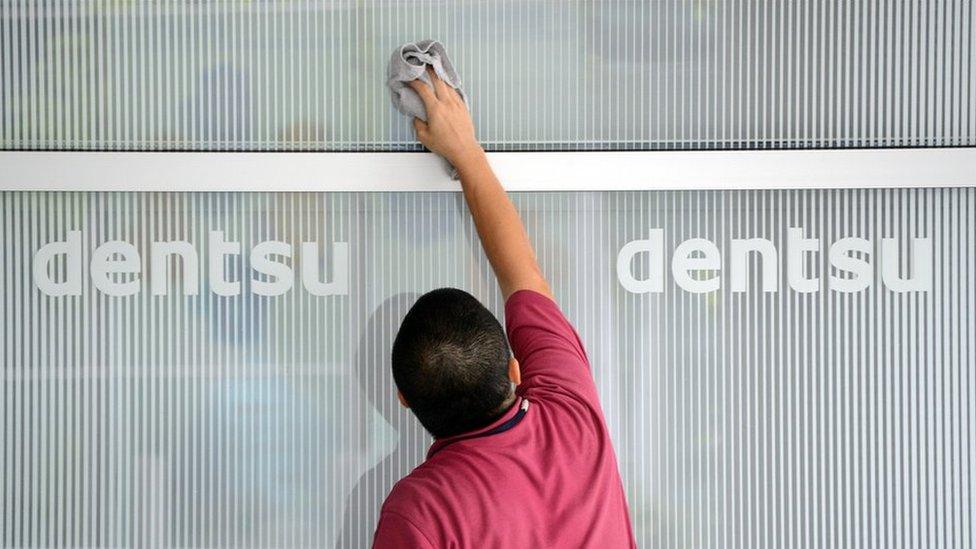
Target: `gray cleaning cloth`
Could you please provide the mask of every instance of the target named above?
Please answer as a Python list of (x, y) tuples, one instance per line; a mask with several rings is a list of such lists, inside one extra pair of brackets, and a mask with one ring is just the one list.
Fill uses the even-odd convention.
[[(428, 65), (432, 67), (439, 78), (457, 91), (466, 105), (470, 108), (467, 95), (461, 87), (460, 78), (449, 59), (443, 45), (438, 41), (428, 39), (401, 45), (393, 53), (389, 62), (387, 84), (390, 90), (393, 105), (397, 110), (411, 118), (415, 117), (427, 122), (427, 114), (422, 99), (406, 82), (419, 79), (428, 85), (434, 87), (425, 69)], [(445, 161), (453, 180), (458, 178), (457, 170)]]

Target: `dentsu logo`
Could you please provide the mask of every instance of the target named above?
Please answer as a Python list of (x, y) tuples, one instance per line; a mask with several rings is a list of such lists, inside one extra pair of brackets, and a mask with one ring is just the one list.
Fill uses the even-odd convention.
[[(34, 256), (33, 269), (35, 285), (42, 292), (51, 296), (73, 296), (82, 294), (84, 270), (81, 256), (83, 237), (82, 231), (69, 231), (65, 241), (49, 243), (40, 248)], [(131, 296), (142, 290), (142, 261), (140, 251), (130, 243), (116, 240), (103, 243), (93, 250), (87, 271), (96, 289), (110, 296)], [(183, 295), (197, 295), (199, 291), (199, 255), (194, 245), (185, 241), (151, 242), (149, 275), (152, 295), (168, 296), (170, 285), (170, 260), (179, 257), (183, 283)], [(251, 277), (251, 288), (254, 294), (268, 296), (282, 295), (292, 289), (296, 277), (290, 262), (293, 252), (291, 244), (279, 241), (265, 241), (257, 244), (249, 252), (250, 269), (263, 276), (265, 280)], [(302, 242), (300, 255), (301, 283), (305, 290), (316, 296), (348, 295), (349, 252), (347, 242), (334, 242), (332, 246), (331, 280), (326, 281), (320, 270), (318, 242)], [(221, 296), (236, 296), (242, 293), (242, 281), (228, 280), (224, 258), (241, 254), (241, 242), (225, 241), (223, 231), (209, 231), (207, 274), (211, 292)], [(64, 280), (54, 280), (49, 266), (59, 255), (64, 257)]]
[[(49, 296), (82, 295), (84, 270), (81, 257), (83, 235), (81, 231), (69, 231), (66, 241), (47, 243), (35, 254), (33, 267), (35, 286)], [(616, 264), (618, 282), (628, 291), (634, 293), (661, 293), (665, 287), (664, 229), (651, 229), (649, 238), (629, 241), (619, 251)], [(127, 241), (110, 241), (100, 245), (92, 253), (88, 273), (95, 288), (110, 296), (127, 296), (139, 293), (142, 288), (142, 264), (140, 251)], [(682, 241), (674, 250), (670, 264), (672, 276), (679, 287), (691, 293), (712, 293), (722, 287), (722, 255), (715, 243), (702, 237)], [(859, 292), (872, 286), (874, 269), (866, 257), (872, 254), (873, 242), (859, 237), (847, 237), (832, 243), (828, 250), (828, 260), (833, 272), (827, 276), (827, 288), (841, 292)], [(885, 286), (892, 292), (925, 292), (931, 289), (932, 244), (929, 238), (912, 238), (909, 276), (903, 279), (899, 272), (898, 239), (882, 238), (880, 252), (881, 278)], [(729, 285), (732, 292), (745, 292), (748, 286), (750, 253), (760, 254), (762, 292), (778, 292), (780, 287), (779, 252), (773, 242), (765, 238), (731, 239)], [(153, 295), (168, 295), (170, 286), (169, 263), (172, 257), (180, 257), (184, 295), (197, 295), (199, 291), (199, 255), (193, 244), (185, 241), (151, 242), (150, 257), (151, 291)], [(277, 296), (291, 291), (295, 281), (293, 266), (277, 258), (292, 259), (292, 245), (279, 241), (265, 241), (253, 246), (249, 255), (251, 269), (269, 280), (251, 278), (251, 289), (256, 295)], [(319, 266), (319, 243), (303, 241), (300, 254), (301, 282), (304, 289), (315, 296), (348, 295), (348, 243), (333, 242), (331, 280), (325, 281)], [(818, 292), (824, 284), (817, 272), (806, 272), (804, 265), (810, 255), (822, 252), (820, 238), (805, 238), (803, 228), (789, 228), (787, 234), (787, 283), (792, 290), (802, 293)], [(224, 257), (242, 254), (240, 242), (225, 241), (223, 231), (210, 231), (209, 236), (208, 279), (212, 293), (223, 296), (236, 296), (242, 293), (242, 282), (227, 280)], [(643, 254), (650, 254), (649, 270), (638, 280), (633, 271), (634, 259)], [(50, 273), (50, 263), (59, 256), (64, 256), (65, 280), (55, 280)], [(117, 280), (119, 274), (128, 275), (127, 280)], [(692, 276), (704, 272), (707, 276)]]
[[(618, 253), (616, 267), (618, 281), (628, 291), (634, 293), (660, 293), (665, 289), (665, 263), (664, 230), (652, 228), (649, 238), (627, 242)], [(701, 238), (693, 238), (680, 243), (674, 250), (670, 264), (672, 276), (679, 287), (691, 293), (705, 293), (717, 291), (722, 285), (722, 253), (712, 241)], [(866, 239), (848, 236), (830, 244), (827, 258), (831, 268), (825, 285), (831, 290), (850, 293), (865, 290), (873, 284), (874, 268), (866, 258), (873, 253), (873, 243)], [(929, 238), (913, 238), (911, 244), (910, 275), (903, 279), (899, 273), (898, 239), (882, 238), (880, 249), (880, 272), (885, 287), (894, 292), (925, 292), (930, 290), (932, 282), (932, 246)], [(748, 286), (750, 254), (758, 254), (761, 260), (761, 287), (763, 292), (778, 292), (780, 287), (779, 252), (772, 241), (764, 238), (731, 239), (729, 266), (729, 287), (732, 292), (745, 292)], [(790, 228), (787, 233), (786, 256), (787, 283), (792, 290), (802, 293), (818, 292), (825, 283), (815, 270), (807, 272), (804, 266), (811, 255), (822, 253), (820, 238), (805, 238), (803, 228)], [(640, 280), (633, 274), (634, 259), (642, 254), (649, 254), (649, 269)]]

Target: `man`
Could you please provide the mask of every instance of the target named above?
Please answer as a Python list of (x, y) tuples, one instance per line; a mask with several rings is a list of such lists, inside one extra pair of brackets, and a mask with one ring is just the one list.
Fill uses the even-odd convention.
[(435, 86), (416, 81), (410, 83), (426, 104), (428, 122), (414, 121), (419, 141), (457, 167), (466, 200), (484, 248), (504, 296), (507, 335), (493, 315), (472, 296), (457, 289), (438, 289), (420, 297), (405, 317), (392, 347), (392, 370), (401, 400), (435, 438), (425, 461), (394, 486), (382, 508), (373, 547), (447, 548), (452, 547), (635, 547), (617, 464), (582, 342), (553, 299), (516, 210), (493, 173), (475, 136), (471, 117), (456, 91), (428, 71)]

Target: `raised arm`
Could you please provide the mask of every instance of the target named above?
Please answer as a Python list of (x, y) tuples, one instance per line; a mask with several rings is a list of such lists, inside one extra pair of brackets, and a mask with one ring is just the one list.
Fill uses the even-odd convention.
[(518, 290), (531, 289), (552, 299), (552, 293), (541, 271), (521, 220), (514, 206), (489, 165), (486, 155), (475, 137), (474, 126), (467, 108), (455, 90), (439, 79), (429, 68), (428, 73), (434, 83), (434, 90), (418, 79), (410, 83), (424, 101), (428, 117), (427, 123), (415, 118), (414, 124), (419, 140), (428, 148), (444, 157), (458, 170), (465, 198), (486, 254), (493, 268), (505, 299)]

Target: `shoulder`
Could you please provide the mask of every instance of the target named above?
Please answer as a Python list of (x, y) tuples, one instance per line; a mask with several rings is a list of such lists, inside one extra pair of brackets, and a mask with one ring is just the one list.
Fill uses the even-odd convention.
[(522, 382), (520, 389), (524, 394), (545, 398), (552, 394), (568, 394), (596, 408), (598, 401), (598, 395), (591, 371), (589, 360), (580, 336), (555, 301), (546, 296), (530, 290), (520, 290), (509, 296), (505, 309), (506, 329), (512, 351), (521, 368)]
[(451, 451), (443, 450), (419, 465), (408, 475), (395, 484), (383, 504), (381, 512), (394, 512), (410, 520), (422, 529), (438, 529), (446, 523), (462, 520), (465, 510), (469, 508), (472, 495), (488, 493), (495, 487), (489, 483), (481, 482), (479, 471), (491, 465), (481, 455), (460, 451), (463, 447), (457, 446)]
[(382, 506), (376, 535), (377, 547), (400, 547), (398, 546), (379, 542), (383, 540), (396, 540), (413, 539), (416, 547), (438, 547), (438, 517), (443, 511), (443, 488), (422, 464), (409, 475), (397, 482), (391, 490)]
[(395, 511), (383, 510), (381, 514), (373, 542), (373, 549), (395, 549), (408, 548), (415, 549), (420, 548), (431, 549), (439, 545), (432, 540), (428, 533), (412, 519)]
[(431, 518), (436, 517), (438, 502), (444, 500), (444, 482), (440, 479), (440, 475), (425, 462), (418, 466), (408, 475), (400, 480), (393, 486), (382, 507), (381, 512), (395, 513), (417, 524), (421, 525)]

